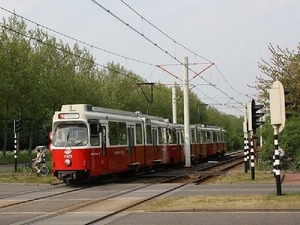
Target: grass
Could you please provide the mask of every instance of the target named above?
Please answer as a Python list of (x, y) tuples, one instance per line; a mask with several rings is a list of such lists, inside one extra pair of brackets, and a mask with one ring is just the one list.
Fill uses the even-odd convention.
[(238, 183), (252, 183), (250, 184), (257, 183), (274, 183), (274, 177), (273, 173), (267, 173), (260, 171), (256, 171), (255, 174), (255, 178), (253, 181), (251, 178), (251, 171), (248, 171), (248, 173), (243, 172), (239, 171), (233, 171), (221, 176), (220, 176), (212, 182), (217, 183), (225, 183), (229, 184)]
[(6, 172), (0, 172), (0, 183), (21, 183), (26, 184), (24, 183), (37, 184), (54, 184), (58, 182), (58, 180), (51, 175), (53, 174), (50, 174), (44, 177), (40, 176), (39, 176), (35, 173), (34, 173), (30, 176), (23, 175), (23, 174), (18, 171), (19, 172), (8, 171), (4, 171)]
[[(222, 209), (233, 210), (266, 209), (270, 210), (275, 209), (300, 209), (300, 189), (299, 193), (283, 194), (282, 196), (278, 196), (274, 193), (270, 194), (259, 195), (255, 194), (251, 195), (226, 195), (177, 197), (176, 198), (168, 197), (143, 204), (139, 209), (142, 210), (149, 211), (192, 210), (215, 210)], [(54, 178), (51, 174), (45, 177), (38, 176), (35, 174), (29, 177), (25, 176), (20, 173), (21, 165), (21, 161), (28, 162), (31, 158), (35, 157), (35, 154), (29, 156), (27, 151), (18, 153), (18, 172), (14, 172), (13, 170), (0, 172), (0, 183), (27, 183), (40, 185), (41, 184), (53, 184), (59, 182), (56, 178)], [(245, 174), (243, 166), (241, 166), (234, 170), (233, 170), (226, 174), (218, 177), (212, 183), (227, 184), (243, 184), (247, 183), (251, 184), (256, 183), (272, 183), (275, 185), (274, 177), (272, 173), (265, 173), (261, 171), (255, 171), (255, 180), (251, 180), (251, 171)], [(14, 164), (14, 159), (13, 154), (4, 157), (0, 155), (0, 164)], [(47, 158), (48, 163), (47, 165), (51, 168), (50, 154)]]
[[(298, 193), (283, 194), (279, 196), (275, 193), (266, 194), (228, 195), (204, 195), (184, 197), (168, 197), (143, 204), (139, 209), (147, 211), (179, 211), (190, 210), (194, 211), (201, 210), (242, 210), (261, 209), (274, 210), (283, 209), (300, 210), (300, 189)], [(230, 172), (224, 175), (218, 177), (211, 183), (226, 184), (269, 183), (276, 184), (274, 178), (273, 173), (265, 173), (261, 171), (255, 171), (255, 180), (251, 180), (251, 170), (246, 173), (244, 172), (242, 166), (236, 170)]]
[(300, 193), (295, 193), (278, 196), (274, 193), (272, 194), (260, 195), (256, 194), (250, 195), (225, 195), (203, 196), (177, 197), (175, 198), (169, 197), (148, 203), (145, 204), (139, 208), (140, 210), (151, 211), (163, 211), (186, 210), (191, 210), (195, 211), (200, 210), (216, 210), (220, 209), (233, 210), (265, 209), (271, 210), (274, 209), (296, 209), (300, 210)]
[[(24, 163), (30, 162), (32, 158), (36, 158), (36, 154), (33, 150), (31, 154), (30, 155), (28, 151), (22, 150), (24, 151), (19, 151), (17, 157), (17, 172), (14, 171), (14, 169), (10, 169), (4, 170), (3, 168), (0, 172), (0, 183), (23, 183), (44, 184), (53, 184), (58, 182), (58, 180), (52, 176), (51, 172), (50, 173), (50, 174), (44, 177), (40, 176), (39, 176), (35, 173), (34, 173), (30, 176), (26, 176), (21, 173), (21, 169)], [(8, 152), (10, 151), (6, 152), (6, 156), (5, 157), (1, 151), (0, 155), (0, 165), (13, 164), (15, 163), (14, 154), (14, 152)], [(50, 171), (52, 170), (51, 157), (50, 153), (46, 151), (46, 163), (50, 170)]]

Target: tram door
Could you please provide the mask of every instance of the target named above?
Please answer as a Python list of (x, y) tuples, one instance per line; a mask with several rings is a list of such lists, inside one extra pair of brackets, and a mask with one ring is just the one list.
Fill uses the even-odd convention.
[(157, 147), (158, 143), (157, 144), (158, 136), (158, 132), (157, 128), (155, 128), (153, 129), (152, 130), (153, 146), (153, 156), (154, 158), (152, 159), (156, 160), (158, 158), (157, 155), (157, 151), (158, 145)]
[(130, 157), (130, 163), (132, 163), (136, 161), (134, 153), (134, 136), (135, 138), (134, 131), (134, 126), (131, 125), (127, 127), (128, 131), (128, 153)]
[(102, 149), (101, 154), (102, 158), (101, 156), (101, 165), (103, 172), (106, 172), (107, 170), (107, 162), (108, 164), (107, 159), (106, 139), (107, 137), (106, 126), (101, 126), (101, 144), (102, 148), (100, 149)]

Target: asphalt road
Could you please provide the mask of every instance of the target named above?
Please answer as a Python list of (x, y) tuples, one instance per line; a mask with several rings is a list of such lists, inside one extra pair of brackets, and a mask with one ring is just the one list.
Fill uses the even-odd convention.
[(146, 213), (140, 212), (136, 212), (124, 216), (113, 221), (105, 221), (102, 223), (98, 223), (98, 225), (102, 224), (115, 225), (183, 225), (233, 225), (237, 224), (246, 225), (251, 225), (255, 224), (260, 225), (275, 225), (279, 224), (290, 225), (294, 225), (299, 224), (300, 218), (300, 212), (176, 212), (164, 213), (150, 212)]
[[(218, 224), (227, 225), (237, 224), (250, 225), (257, 224), (272, 225), (276, 224), (293, 225), (300, 223), (300, 209), (270, 211), (268, 209), (233, 211), (223, 209), (216, 211), (195, 211), (191, 210), (174, 212), (147, 212), (134, 210), (126, 212), (98, 223), (98, 224), (121, 225), (170, 225), (185, 225), (189, 224), (220, 225)], [(167, 197), (180, 197), (206, 195), (231, 194), (265, 194), (276, 193), (276, 185), (275, 184), (217, 184), (195, 185), (189, 185), (174, 192)], [(88, 218), (94, 218), (107, 212), (102, 212), (72, 212), (55, 217), (52, 219), (50, 224), (61, 225), (69, 224), (76, 225), (86, 224), (82, 221), (88, 221)], [(284, 179), (282, 185), (282, 193), (300, 193), (300, 174), (289, 175), (294, 179)], [(16, 184), (0, 184), (0, 192), (6, 195), (21, 191), (27, 191), (32, 190), (32, 186)], [(14, 169), (14, 165), (1, 165), (0, 170), (10, 170)], [(22, 216), (17, 213), (8, 216), (12, 219), (15, 217)], [(47, 187), (43, 186), (34, 186), (34, 188), (39, 188), (43, 189)], [(45, 224), (45, 221), (36, 222), (40, 225)], [(21, 223), (4, 223), (7, 224), (23, 224)], [(0, 219), (4, 219), (4, 215), (0, 215)], [(0, 193), (0, 202), (2, 202)], [(20, 163), (17, 167), (21, 167)]]
[[(5, 171), (14, 169), (15, 165), (13, 164), (9, 164), (7, 165), (0, 165), (0, 171)], [(20, 167), (24, 164), (17, 164), (18, 167)]]
[[(147, 212), (136, 209), (131, 209), (126, 212), (107, 219), (95, 224), (124, 225), (158, 225), (162, 224), (167, 225), (195, 224), (214, 225), (227, 225), (238, 224), (249, 225), (257, 224), (272, 225), (277, 224), (292, 225), (299, 224), (300, 218), (300, 209), (284, 210), (271, 211), (267, 209), (254, 210), (230, 211), (226, 209), (220, 209), (216, 211), (195, 211), (191, 210), (172, 212)], [(177, 197), (207, 195), (230, 194), (252, 194), (264, 193), (268, 194), (276, 192), (275, 184), (208, 184), (204, 185), (188, 185), (166, 196)], [(99, 217), (108, 213), (108, 209), (103, 209), (97, 208), (97, 210), (87, 210), (67, 213), (53, 217), (49, 220), (36, 221), (34, 224), (43, 225), (64, 225), (68, 224), (73, 225), (81, 225), (88, 221)], [(45, 193), (47, 191), (52, 193), (64, 190), (73, 189), (66, 186), (61, 186), (58, 190), (54, 187), (50, 190), (48, 185), (40, 185), (0, 184), (0, 203), (5, 200), (4, 196), (10, 195), (21, 192), (28, 196), (35, 195), (29, 191), (40, 189)], [(92, 191), (85, 193), (86, 198), (94, 198), (107, 195), (108, 192), (120, 191), (126, 189), (126, 185), (122, 184), (117, 185), (113, 184), (93, 188)], [(26, 216), (31, 216), (37, 213), (35, 210), (25, 213), (21, 209), (22, 213), (15, 212), (15, 213), (0, 215), (1, 224), (25, 224), (21, 222), (15, 222), (22, 216), (26, 221)], [(283, 193), (296, 192), (300, 191), (300, 184), (282, 184)], [(150, 194), (156, 191), (158, 187), (152, 189), (154, 190), (149, 189), (145, 194)], [(71, 197), (78, 202), (82, 197), (78, 195), (74, 196)], [(48, 203), (48, 206), (44, 204), (43, 207), (55, 207)], [(132, 194), (130, 198), (140, 197)], [(42, 214), (47, 213), (41, 207)], [(10, 223), (6, 220), (15, 221)]]

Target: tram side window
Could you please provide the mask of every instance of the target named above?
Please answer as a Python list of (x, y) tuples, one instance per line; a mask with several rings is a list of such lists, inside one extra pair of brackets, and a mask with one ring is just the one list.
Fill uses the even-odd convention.
[(201, 133), (198, 131), (196, 131), (196, 143), (201, 143)]
[(159, 143), (163, 144), (167, 144), (168, 143), (167, 140), (167, 128), (163, 127), (159, 130), (159, 136), (161, 136), (161, 142)]
[(181, 133), (181, 144), (183, 144), (185, 140), (185, 137), (184, 130), (181, 130), (180, 135)]
[(147, 144), (152, 144), (153, 143), (152, 140), (152, 134), (151, 125), (146, 125), (146, 136)]
[(142, 128), (141, 124), (136, 124), (136, 144), (143, 144)]
[(123, 145), (127, 144), (127, 134), (126, 123), (122, 122), (117, 122), (109, 121), (108, 125), (109, 127), (109, 139), (110, 145)]
[(201, 143), (205, 144), (208, 143), (207, 134), (207, 132), (203, 131), (201, 131)]
[(100, 143), (99, 135), (98, 124), (90, 124), (90, 132), (91, 130), (90, 138), (90, 142), (92, 146), (98, 146)]
[(220, 142), (224, 142), (224, 134), (221, 130), (220, 135)]
[(171, 134), (172, 138), (171, 141), (172, 139), (172, 144), (177, 144), (177, 136), (176, 129), (172, 129), (172, 136)]
[(214, 143), (218, 142), (218, 133), (216, 132), (212, 132), (213, 134), (213, 141)]
[(221, 132), (218, 132), (218, 137), (217, 135), (218, 142), (222, 142), (222, 136)]
[(207, 131), (207, 143), (212, 143), (212, 135), (210, 130), (208, 133)]
[(172, 129), (168, 129), (167, 134), (167, 138), (168, 144), (172, 144)]
[(195, 129), (192, 129), (191, 132), (191, 144), (192, 144), (196, 143), (195, 138)]
[(112, 145), (118, 145), (118, 124), (117, 122), (113, 122), (111, 120), (108, 124), (109, 128), (109, 144)]
[(106, 128), (105, 126), (101, 126), (101, 132), (102, 146), (102, 157), (106, 157)]
[(158, 144), (163, 144), (163, 140), (162, 131), (162, 127), (158, 127)]
[(126, 123), (122, 122), (120, 122), (118, 123), (119, 127), (119, 144), (122, 145), (126, 145), (127, 143), (127, 132)]

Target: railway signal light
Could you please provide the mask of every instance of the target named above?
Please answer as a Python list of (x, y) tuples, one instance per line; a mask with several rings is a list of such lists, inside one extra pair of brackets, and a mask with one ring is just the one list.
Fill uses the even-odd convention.
[(15, 133), (19, 133), (21, 129), (22, 121), (21, 119), (17, 119), (19, 120), (14, 120), (14, 131)]
[(286, 113), (286, 107), (287, 107), (293, 102), (287, 101), (285, 101), (285, 96), (289, 94), (291, 92), (288, 90), (284, 90), (282, 83), (279, 81), (275, 81), (272, 86), (269, 93), (271, 121), (271, 124), (274, 125), (279, 126), (279, 131), (280, 133), (283, 129), (285, 125), (285, 121), (290, 115), (291, 117), (291, 113)]
[(263, 105), (256, 104), (255, 101), (256, 100), (252, 100), (249, 105), (248, 116), (248, 129), (254, 133), (252, 134), (256, 134), (256, 129), (262, 125), (263, 123), (264, 125), (264, 121), (262, 121), (262, 116), (264, 116), (264, 113), (258, 111), (262, 108), (263, 108)]

